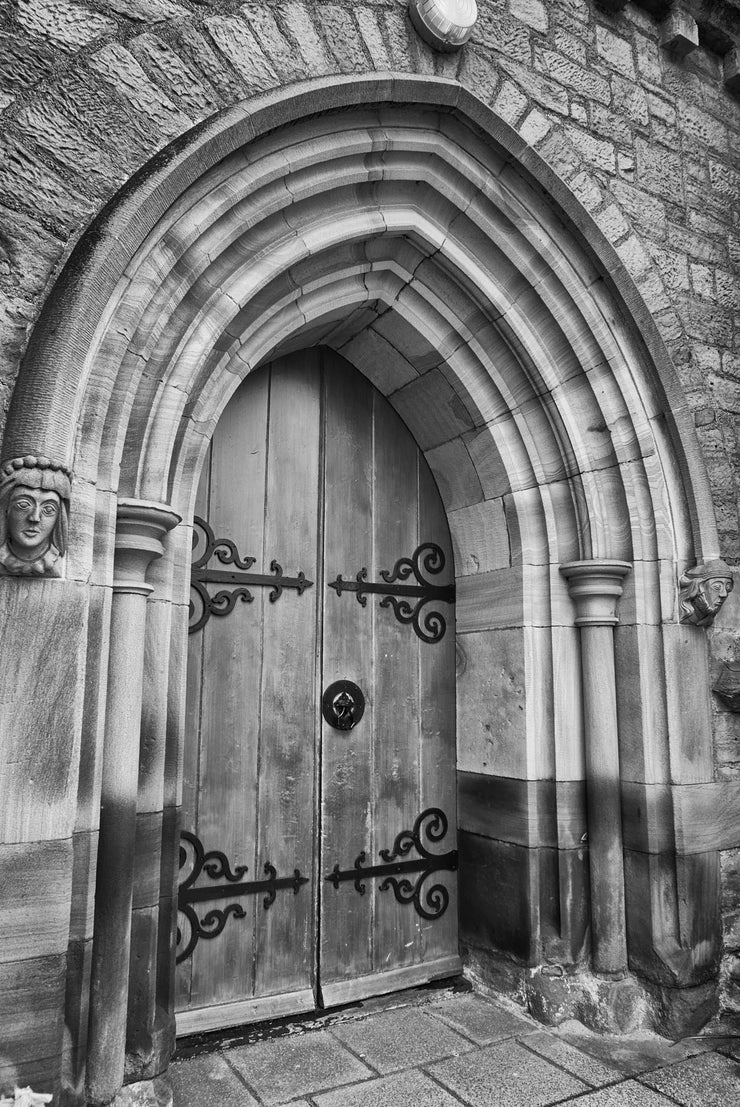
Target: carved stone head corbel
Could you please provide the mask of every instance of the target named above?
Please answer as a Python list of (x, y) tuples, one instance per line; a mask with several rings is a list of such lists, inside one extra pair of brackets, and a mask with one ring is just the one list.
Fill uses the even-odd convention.
[(61, 576), (61, 561), (67, 549), (69, 503), (71, 490), (71, 471), (65, 466), (56, 464), (43, 456), (27, 455), (4, 462), (0, 470), (0, 575), (54, 577)]
[(680, 623), (705, 627), (710, 626), (734, 586), (732, 571), (724, 561), (717, 559), (698, 565), (682, 574), (679, 580)]

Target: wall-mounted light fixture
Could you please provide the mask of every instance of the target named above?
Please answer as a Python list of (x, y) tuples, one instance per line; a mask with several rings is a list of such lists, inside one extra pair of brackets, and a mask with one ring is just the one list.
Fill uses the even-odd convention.
[(414, 27), (419, 35), (434, 48), (441, 51), (451, 52), (460, 48), (469, 38), (476, 22), (478, 13), (476, 0), (409, 0), (409, 16)]

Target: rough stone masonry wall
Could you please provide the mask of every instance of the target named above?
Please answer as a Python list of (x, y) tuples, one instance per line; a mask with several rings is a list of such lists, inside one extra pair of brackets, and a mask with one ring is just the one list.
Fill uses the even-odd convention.
[[(50, 288), (77, 240), (106, 202), (155, 152), (217, 110), (238, 100), (309, 77), (380, 69), (455, 77), (516, 128), (560, 174), (611, 241), (651, 309), (682, 380), (712, 483), (723, 557), (740, 564), (738, 415), (740, 411), (740, 308), (735, 267), (740, 259), (740, 112), (736, 95), (740, 8), (737, 2), (687, 0), (661, 24), (647, 8), (664, 15), (671, 4), (608, 4), (611, 14), (584, 0), (479, 0), (479, 22), (469, 45), (457, 55), (436, 55), (416, 37), (405, 15), (405, 0), (253, 0), (247, 3), (203, 0), (0, 0), (0, 290), (0, 431), (26, 341)], [(740, 1012), (740, 850), (724, 853), (725, 1002)], [(717, 776), (740, 777), (740, 719), (716, 707)], [(715, 671), (722, 659), (740, 658), (738, 589), (710, 637)], [(681, 58), (681, 43), (697, 36), (701, 46)], [(673, 38), (672, 52), (660, 43)]]

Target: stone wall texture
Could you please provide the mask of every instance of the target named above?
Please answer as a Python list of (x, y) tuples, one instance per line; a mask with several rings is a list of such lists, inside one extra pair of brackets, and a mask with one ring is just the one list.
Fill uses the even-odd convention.
[[(562, 178), (612, 243), (656, 320), (688, 398), (713, 491), (722, 557), (740, 565), (739, 503), (740, 315), (737, 270), (740, 255), (740, 113), (736, 91), (740, 4), (690, 2), (682, 7), (700, 45), (685, 55), (665, 13), (670, 6), (627, 4), (611, 15), (587, 0), (479, 0), (479, 20), (470, 43), (458, 54), (437, 54), (420, 41), (408, 21), (404, 0), (269, 0), (241, 3), (224, 0), (0, 0), (0, 430), (4, 423), (20, 360), (49, 291), (76, 243), (110, 198), (154, 155), (216, 111), (249, 97), (311, 77), (389, 70), (443, 76), (458, 81), (513, 126)], [(723, 856), (725, 939), (725, 1004), (740, 1012), (740, 850)], [(719, 779), (740, 779), (740, 720), (716, 703), (716, 771)], [(736, 620), (725, 619), (709, 636), (714, 673), (725, 660), (740, 659), (740, 636)], [(737, 593), (726, 610), (740, 612)]]

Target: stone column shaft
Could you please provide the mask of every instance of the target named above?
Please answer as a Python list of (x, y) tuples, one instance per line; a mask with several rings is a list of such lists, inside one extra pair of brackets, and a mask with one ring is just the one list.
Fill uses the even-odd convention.
[(607, 975), (622, 975), (627, 969), (624, 869), (621, 812), (621, 791), (616, 696), (613, 626), (617, 623), (616, 604), (622, 592), (622, 579), (631, 570), (627, 562), (591, 560), (562, 565), (561, 571), (568, 581), (569, 591), (576, 608), (576, 624), (580, 629), (587, 801), (592, 934), (592, 963), (595, 972)]
[(152, 589), (145, 579), (150, 562), (163, 554), (162, 539), (180, 518), (163, 504), (122, 500), (118, 506), (102, 780), (93, 944), (87, 1078), (87, 1093), (90, 1104), (108, 1104), (123, 1084), (124, 1071), (136, 823), (143, 672), (147, 598)]

